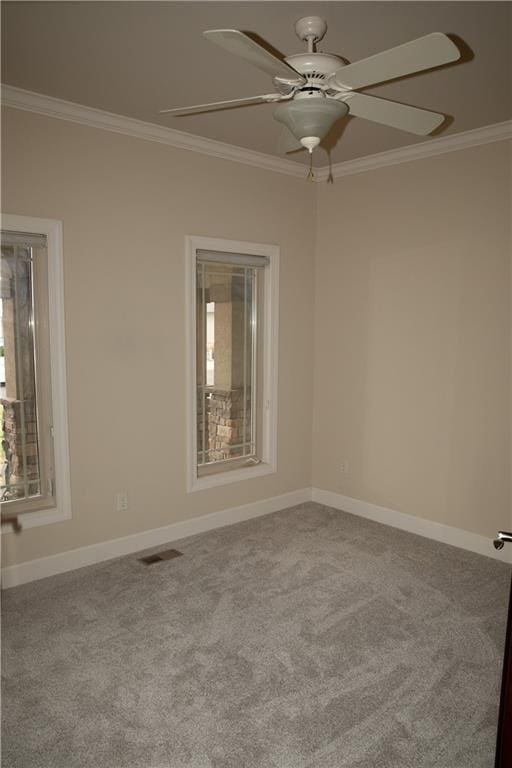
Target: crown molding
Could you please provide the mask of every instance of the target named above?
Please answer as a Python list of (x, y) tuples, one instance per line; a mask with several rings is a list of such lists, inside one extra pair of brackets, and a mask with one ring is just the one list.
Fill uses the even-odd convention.
[(512, 139), (512, 119), (499, 123), (493, 124), (459, 133), (441, 137), (415, 144), (366, 156), (336, 164), (331, 167), (327, 166), (315, 170), (315, 181), (321, 182), (349, 175), (362, 173), (367, 171), (440, 155), (451, 152), (507, 139)]
[[(70, 102), (8, 85), (2, 85), (1, 93), (3, 105), (145, 140), (159, 143), (292, 176), (298, 178), (305, 178), (305, 166), (296, 162), (147, 122)], [(320, 182), (425, 158), (502, 140), (512, 139), (512, 120), (511, 120), (425, 141), (415, 144), (342, 162), (331, 166), (325, 166), (315, 169), (315, 181)]]
[(293, 161), (276, 157), (259, 152), (132, 118), (85, 106), (12, 86), (2, 84), (1, 91), (2, 105), (84, 125), (203, 154), (297, 177), (305, 177), (304, 166)]

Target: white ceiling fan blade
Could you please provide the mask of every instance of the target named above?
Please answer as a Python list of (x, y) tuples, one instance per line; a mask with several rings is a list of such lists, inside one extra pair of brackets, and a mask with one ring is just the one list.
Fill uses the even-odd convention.
[(335, 87), (357, 89), (442, 65), (459, 59), (461, 54), (457, 47), (448, 36), (438, 31), (340, 68), (334, 75), (330, 82)]
[(238, 30), (221, 29), (217, 30), (208, 30), (203, 32), (206, 38), (229, 52), (242, 58), (273, 77), (277, 77), (289, 81), (304, 83), (305, 79), (295, 70), (283, 61), (275, 56), (245, 34)]
[(344, 100), (349, 108), (349, 114), (406, 131), (419, 135), (428, 135), (444, 121), (445, 116), (438, 113), (359, 93), (351, 92)]
[(230, 100), (178, 108), (173, 108), (160, 110), (159, 114), (173, 114), (176, 116), (183, 116), (203, 112), (219, 110), (226, 108), (234, 107), (265, 102), (275, 102), (284, 100), (280, 94), (266, 94), (266, 95)]

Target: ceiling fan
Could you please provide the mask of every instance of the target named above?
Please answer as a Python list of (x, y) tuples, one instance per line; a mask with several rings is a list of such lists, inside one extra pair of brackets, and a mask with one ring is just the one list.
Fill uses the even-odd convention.
[(295, 25), (296, 36), (307, 43), (307, 52), (280, 59), (243, 32), (230, 29), (207, 30), (203, 33), (206, 38), (233, 54), (237, 55), (272, 76), (275, 92), (257, 96), (174, 109), (164, 109), (159, 113), (183, 116), (265, 102), (277, 104), (273, 114), (274, 119), (284, 124), (297, 141), (293, 148), (305, 147), (311, 153), (320, 143), (337, 120), (347, 115), (359, 117), (419, 135), (428, 135), (446, 119), (442, 114), (365, 94), (358, 91), (369, 86), (440, 66), (460, 58), (460, 51), (451, 39), (443, 33), (435, 32), (348, 65), (338, 56), (316, 52), (316, 45), (325, 35), (328, 26), (324, 20), (315, 16), (300, 18)]

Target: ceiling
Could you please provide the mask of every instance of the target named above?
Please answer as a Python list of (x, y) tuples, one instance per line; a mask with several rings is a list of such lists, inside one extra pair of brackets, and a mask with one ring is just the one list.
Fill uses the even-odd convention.
[[(284, 55), (304, 51), (304, 44), (295, 36), (293, 24), (301, 15), (321, 15), (328, 23), (327, 35), (318, 47), (323, 52), (335, 53), (352, 62), (436, 30), (455, 35), (463, 54), (462, 62), (365, 90), (370, 93), (450, 115), (441, 136), (512, 119), (512, 2), (368, 2), (360, 0), (347, 2), (2, 2), (2, 79), (3, 83), (277, 156), (283, 155), (277, 147), (281, 126), (272, 119), (272, 105), (265, 104), (179, 118), (157, 114), (159, 109), (255, 95), (272, 91), (271, 78), (207, 41), (200, 32), (210, 28), (234, 28), (258, 34)], [(331, 160), (335, 163), (425, 141), (416, 136), (359, 119), (345, 119), (337, 125), (327, 141), (331, 148)], [(317, 166), (327, 164), (325, 150), (314, 153)], [(307, 161), (304, 151), (287, 156), (298, 163)]]

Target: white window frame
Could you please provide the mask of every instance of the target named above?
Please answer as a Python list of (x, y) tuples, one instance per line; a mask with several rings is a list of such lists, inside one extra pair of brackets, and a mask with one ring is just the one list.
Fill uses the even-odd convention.
[[(186, 341), (187, 361), (186, 365), (187, 413), (187, 492), (192, 492), (272, 474), (277, 471), (277, 407), (278, 385), (278, 334), (279, 246), (190, 235), (185, 237), (186, 267)], [(268, 257), (270, 264), (264, 268), (264, 289), (262, 357), (263, 374), (261, 462), (254, 465), (197, 477), (197, 422), (196, 373), (196, 266), (198, 249), (229, 253), (241, 253), (250, 255)]]
[[(64, 521), (72, 518), (69, 458), (66, 369), (65, 347), (62, 221), (7, 214), (1, 214), (1, 229), (8, 231), (46, 235), (47, 241), (48, 287), (51, 386), (56, 496), (57, 505), (49, 509), (19, 514), (19, 521), (23, 529)], [(2, 534), (16, 531), (13, 523), (7, 521), (1, 525)]]

